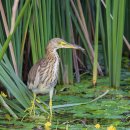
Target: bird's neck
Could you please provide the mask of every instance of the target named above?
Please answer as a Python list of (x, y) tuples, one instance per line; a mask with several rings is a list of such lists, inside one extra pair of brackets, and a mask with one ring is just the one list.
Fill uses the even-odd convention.
[(59, 59), (59, 56), (56, 50), (52, 49), (48, 50), (47, 50), (45, 58), (49, 60), (53, 60), (54, 58), (54, 60)]

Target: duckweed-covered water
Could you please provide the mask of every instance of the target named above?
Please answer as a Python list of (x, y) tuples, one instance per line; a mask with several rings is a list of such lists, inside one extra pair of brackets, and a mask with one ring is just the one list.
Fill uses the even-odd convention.
[[(102, 78), (98, 79), (98, 81), (97, 86), (93, 87), (91, 83), (91, 78), (87, 80), (82, 80), (82, 83), (78, 83), (73, 85), (59, 86), (56, 87), (56, 93), (53, 98), (53, 106), (60, 105), (78, 103), (87, 103), (84, 105), (82, 105), (70, 107), (65, 107), (53, 109), (53, 116), (52, 125), (51, 129), (54, 130), (99, 130), (97, 129), (104, 130), (130, 130), (130, 87), (129, 80), (122, 80), (122, 86), (118, 88), (116, 88), (108, 87), (108, 78)], [(43, 114), (43, 116), (41, 113), (41, 117), (35, 118), (36, 119), (27, 117), (21, 121), (21, 119), (17, 120), (15, 120), (2, 110), (2, 106), (1, 108), (0, 115), (0, 130), (13, 129), (25, 130), (29, 130), (33, 129), (38, 130), (44, 130), (44, 124), (46, 123), (48, 115)], [(109, 90), (109, 92), (101, 98), (93, 102), (89, 103), (90, 101), (103, 94), (106, 90)], [(46, 96), (39, 96), (42, 100), (47, 102), (48, 104), (49, 98), (46, 94)]]

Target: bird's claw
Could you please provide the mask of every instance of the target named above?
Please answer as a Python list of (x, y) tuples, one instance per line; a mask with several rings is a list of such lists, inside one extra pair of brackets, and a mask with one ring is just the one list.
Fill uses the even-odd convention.
[(35, 116), (35, 102), (33, 101), (31, 101), (31, 105), (32, 103), (31, 107), (27, 108), (24, 112), (29, 112), (30, 117), (31, 115)]

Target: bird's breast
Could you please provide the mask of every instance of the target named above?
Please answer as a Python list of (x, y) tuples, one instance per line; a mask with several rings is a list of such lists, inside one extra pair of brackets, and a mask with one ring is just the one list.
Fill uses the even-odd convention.
[(57, 83), (58, 78), (59, 64), (59, 57), (55, 57), (55, 58), (49, 60), (47, 65), (45, 70), (45, 67), (43, 73), (42, 78), (42, 85), (51, 88), (49, 87), (54, 87)]
[(58, 78), (59, 64), (59, 59), (55, 60), (55, 61), (51, 69), (52, 69), (52, 74), (51, 77), (52, 75), (51, 79), (52, 77), (50, 84), (51, 87), (54, 87), (56, 85)]

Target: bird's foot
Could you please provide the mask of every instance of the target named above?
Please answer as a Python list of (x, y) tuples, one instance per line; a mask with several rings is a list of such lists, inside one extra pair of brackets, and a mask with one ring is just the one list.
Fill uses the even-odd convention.
[(31, 115), (35, 116), (35, 101), (38, 101), (36, 99), (36, 95), (37, 94), (33, 93), (33, 100), (31, 102), (31, 107), (27, 108), (25, 111), (25, 112), (29, 112), (30, 117)]
[(25, 111), (25, 112), (29, 112), (30, 117), (31, 115), (35, 116), (35, 101), (31, 101), (31, 105), (32, 103), (31, 107), (27, 108)]

